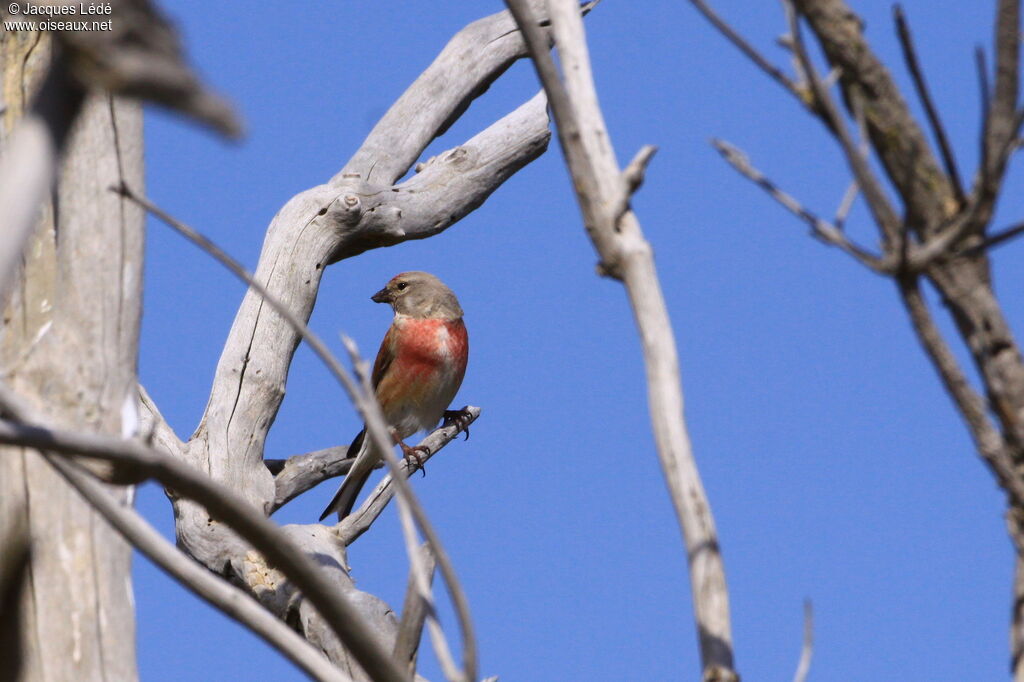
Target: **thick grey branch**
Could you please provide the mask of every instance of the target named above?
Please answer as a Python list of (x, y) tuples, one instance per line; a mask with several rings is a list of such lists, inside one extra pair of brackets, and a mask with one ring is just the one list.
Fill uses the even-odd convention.
[(159, 481), (179, 495), (185, 496), (202, 504), (213, 518), (227, 524), (262, 554), (270, 564), (285, 573), (328, 621), (368, 672), (383, 679), (401, 681), (406, 679), (405, 674), (381, 648), (380, 643), (365, 627), (359, 613), (335, 587), (317, 565), (275, 524), (265, 518), (235, 494), (189, 466), (154, 449), (133, 441), (126, 441), (98, 434), (60, 431), (0, 421), (0, 443), (94, 458), (118, 463)]
[[(431, 64), (393, 105), (372, 130), (358, 151), (329, 184), (340, 184), (353, 173), (370, 183), (390, 185), (404, 175), (431, 141), (445, 132), (480, 95), (517, 60), (527, 56), (522, 37), (509, 13), (503, 11), (471, 23), (455, 35)], [(539, 16), (543, 16), (544, 0), (531, 0)]]
[[(328, 182), (296, 195), (283, 206), (268, 227), (258, 266), (226, 340), (204, 415), (193, 436), (175, 454), (237, 492), (253, 506), (268, 513), (280, 502), (276, 482), (263, 461), (265, 439), (282, 401), (291, 360), (314, 304), (325, 266), (370, 249), (435, 235), (480, 205), (506, 179), (545, 150), (550, 134), (543, 96), (535, 98), (462, 145), (423, 165), (422, 171), (399, 185), (394, 185), (430, 141), (457, 119), (466, 106), (525, 51), (513, 23), (501, 15), (476, 22), (457, 37), (386, 115), (346, 166)], [(181, 546), (206, 566), (231, 573), (276, 613), (286, 614), (292, 588), (284, 576), (269, 590), (245, 567), (246, 546), (223, 528), (208, 526), (204, 511), (186, 500), (175, 501), (176, 526)], [(304, 551), (329, 566), (340, 586), (361, 602), (363, 612), (389, 647), (395, 628), (389, 611), (379, 600), (355, 590), (341, 569), (345, 566), (344, 548), (326, 527), (311, 524), (296, 535)], [(338, 664), (347, 665), (348, 655), (308, 610), (298, 626)], [(424, 515), (411, 495), (408, 502), (422, 531), (438, 553), (442, 573), (457, 603), (462, 594)], [(345, 387), (363, 413), (372, 434), (383, 428), (376, 403), (350, 384)], [(464, 647), (467, 672), (474, 669), (472, 647)]]
[[(955, 198), (947, 177), (940, 169), (924, 135), (888, 71), (868, 45), (863, 33), (863, 23), (843, 0), (792, 0), (801, 16), (805, 17), (821, 45), (830, 65), (840, 70), (840, 82), (848, 109), (852, 110), (854, 101), (859, 101), (864, 110), (867, 127), (874, 148), (886, 172), (902, 198), (907, 211), (906, 221), (910, 226), (927, 230), (936, 228), (950, 213), (955, 204)], [(890, 230), (893, 222), (890, 217), (876, 216), (880, 229)], [(844, 151), (851, 165), (855, 158), (844, 143)]]
[(396, 244), (411, 239), (422, 239), (438, 234), (476, 209), (507, 179), (546, 150), (550, 137), (544, 92), (539, 92), (536, 96), (465, 143), (438, 155), (419, 165), (416, 174), (401, 184), (387, 189), (353, 179), (337, 187), (345, 191), (332, 200), (342, 204), (344, 217), (342, 229), (351, 224), (345, 239), (330, 257), (331, 261), (355, 256), (369, 249)]
[(265, 460), (266, 465), (274, 476), (276, 495), (271, 511), (275, 511), (299, 495), (309, 490), (327, 479), (347, 474), (355, 458), (348, 458), (348, 446), (335, 446), (283, 459), (271, 459)]
[(6, 300), (6, 292), (20, 261), (25, 245), (35, 227), (41, 200), (53, 187), (62, 150), (72, 125), (84, 101), (84, 92), (69, 78), (65, 60), (58, 54), (54, 59), (29, 112), (18, 122), (9, 139), (0, 162), (0, 262), (0, 302)]

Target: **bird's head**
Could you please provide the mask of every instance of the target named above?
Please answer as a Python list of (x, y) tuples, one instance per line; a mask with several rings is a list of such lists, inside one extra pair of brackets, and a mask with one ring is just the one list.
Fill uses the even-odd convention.
[(385, 287), (370, 298), (376, 303), (390, 303), (396, 314), (417, 318), (427, 318), (458, 319), (462, 317), (463, 312), (455, 295), (444, 283), (432, 274), (421, 271), (402, 272), (390, 280)]

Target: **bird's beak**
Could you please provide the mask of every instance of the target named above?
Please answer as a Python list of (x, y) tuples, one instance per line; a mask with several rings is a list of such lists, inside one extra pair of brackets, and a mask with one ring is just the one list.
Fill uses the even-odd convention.
[(372, 296), (371, 300), (377, 303), (391, 303), (393, 300), (391, 295), (385, 287), (379, 291)]

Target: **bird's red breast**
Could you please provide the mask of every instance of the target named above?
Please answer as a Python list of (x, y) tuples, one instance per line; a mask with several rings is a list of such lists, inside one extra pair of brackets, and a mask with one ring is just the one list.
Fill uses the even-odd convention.
[(468, 335), (462, 319), (418, 318), (396, 316), (383, 341), (374, 366), (373, 379), (378, 399), (388, 421), (402, 438), (420, 429), (433, 426), (454, 397), (464, 377), (468, 359)]

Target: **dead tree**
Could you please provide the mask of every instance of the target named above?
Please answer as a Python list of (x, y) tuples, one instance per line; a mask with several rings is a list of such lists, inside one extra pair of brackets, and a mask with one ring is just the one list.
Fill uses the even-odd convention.
[[(142, 208), (157, 210), (141, 198), (141, 131), (138, 107), (111, 98), (104, 90), (172, 105), (229, 133), (237, 129), (229, 113), (168, 58), (158, 64), (151, 53), (176, 52), (174, 37), (145, 2), (115, 2), (113, 34), (59, 34), (52, 60), (45, 34), (4, 33), (5, 92), (30, 93), (32, 83), (17, 70), (27, 64), (44, 84), (33, 106), (5, 101), (9, 122), (28, 109), (5, 139), (0, 199), (6, 227), (0, 255), (0, 286), (12, 282), (3, 335), (4, 385), (0, 395), (2, 441), (18, 451), (3, 454), (3, 519), (26, 519), (34, 580), (26, 590), (52, 590), (32, 600), (48, 608), (17, 613), (25, 630), (28, 678), (130, 679), (135, 676), (127, 545), (115, 536), (118, 531), (191, 589), (256, 630), (317, 679), (408, 679), (408, 666), (391, 655), (401, 626), (403, 656), (416, 656), (408, 638), (423, 628), (422, 617), (399, 623), (380, 599), (355, 589), (348, 575), (344, 548), (366, 530), (397, 488), (430, 545), (429, 559), (413, 560), (417, 599), (425, 599), (426, 566), (435, 561), (463, 619), (463, 671), (442, 654), (450, 679), (475, 679), (475, 651), (468, 616), (443, 548), (409, 494), (401, 469), (341, 528), (316, 525), (279, 528), (266, 519), (272, 510), (344, 468), (335, 449), (324, 466), (309, 466), (316, 454), (269, 465), (263, 461), (263, 442), (280, 405), (292, 356), (302, 337), (324, 350), (306, 327), (324, 267), (371, 249), (435, 235), (471, 212), (516, 171), (545, 151), (550, 135), (544, 97), (539, 94), (465, 143), (418, 166), (415, 176), (398, 183), (429, 143), (448, 128), (527, 49), (507, 12), (476, 21), (457, 34), (434, 62), (385, 115), (350, 161), (331, 179), (292, 198), (270, 225), (259, 266), (229, 334), (203, 419), (191, 438), (183, 442), (163, 422), (153, 400), (136, 389), (135, 371), (141, 286)], [(93, 474), (118, 483), (155, 478), (166, 486), (174, 506), (179, 547), (212, 573), (199, 572), (123, 503), (128, 491), (98, 487)], [(322, 356), (362, 409), (376, 438), (384, 426), (365, 382), (355, 381), (326, 350)], [(433, 454), (480, 412), (470, 408), (461, 424), (443, 427), (426, 441)], [(37, 226), (36, 213), (51, 186), (56, 187), (59, 209)], [(83, 535), (94, 538), (62, 558), (55, 548)], [(62, 661), (68, 670), (43, 670), (43, 660)], [(83, 606), (68, 623), (67, 603)], [(95, 567), (69, 575), (71, 565)], [(138, 432), (156, 446), (130, 439)], [(60, 482), (62, 476), (88, 503)], [(302, 635), (298, 643), (283, 622)], [(53, 623), (52, 635), (37, 624)]]
[[(826, 127), (842, 150), (855, 185), (832, 222), (805, 208), (755, 168), (740, 150), (721, 140), (714, 144), (727, 161), (808, 224), (816, 238), (845, 252), (871, 271), (891, 280), (917, 337), (966, 426), (978, 452), (1006, 494), (1008, 533), (1018, 552), (1012, 643), (1012, 666), (1016, 680), (1024, 680), (1024, 623), (1020, 606), (1024, 592), (1024, 570), (1020, 559), (1024, 546), (1024, 366), (1019, 347), (992, 286), (989, 250), (1024, 232), (1022, 225), (999, 228), (991, 223), (1007, 167), (1018, 146), (1024, 114), (1019, 95), (1020, 1), (995, 1), (994, 70), (990, 73), (982, 48), (977, 53), (982, 113), (977, 168), (969, 187), (965, 185), (916, 56), (907, 21), (898, 5), (894, 13), (896, 33), (927, 120), (927, 128), (911, 114), (906, 98), (867, 41), (862, 21), (844, 0), (784, 0), (789, 28), (783, 42), (793, 53), (796, 73), (788, 75), (746, 42), (702, 0), (690, 2), (737, 47)], [(841, 228), (855, 192), (862, 196), (880, 235), (879, 251), (856, 244)], [(950, 348), (954, 342), (939, 329), (922, 289), (932, 287), (950, 314), (960, 341), (968, 349), (980, 384), (977, 388)], [(809, 26), (828, 63), (820, 73), (800, 33)], [(832, 95), (832, 78), (836, 78), (842, 104)], [(882, 178), (873, 171), (872, 159), (885, 172)]]
[[(532, 0), (464, 27), (379, 121), (360, 148), (332, 178), (291, 198), (270, 222), (256, 272), (251, 274), (196, 231), (149, 203), (142, 190), (138, 108), (119, 99), (132, 96), (172, 106), (231, 135), (238, 128), (228, 108), (200, 87), (182, 63), (173, 34), (144, 0), (114, 2), (114, 32), (57, 34), (53, 59), (27, 60), (41, 39), (35, 34), (1, 42), (5, 81), (27, 91), (19, 65), (35, 63), (44, 86), (5, 144), (0, 162), (0, 214), (6, 222), (0, 247), (0, 290), (10, 293), (0, 355), (6, 371), (0, 394), (0, 465), (14, 473), (1, 479), (3, 520), (25, 520), (0, 526), (18, 552), (0, 566), (0, 626), (16, 621), (25, 630), (52, 619), (55, 635), (38, 630), (27, 638), (25, 669), (29, 678), (130, 679), (135, 676), (127, 571), (128, 541), (194, 592), (255, 631), (317, 680), (408, 680), (414, 674), (417, 644), (426, 626), (448, 680), (478, 680), (471, 618), (444, 547), (405, 480), (415, 467), (384, 457), (391, 473), (352, 516), (333, 527), (314, 524), (279, 527), (266, 518), (277, 508), (347, 466), (343, 447), (272, 462), (264, 460), (264, 443), (281, 403), (293, 353), (305, 340), (353, 400), (382, 456), (391, 445), (361, 357), (349, 346), (355, 377), (306, 326), (325, 267), (372, 249), (437, 235), (478, 207), (509, 177), (545, 151), (550, 137), (546, 98), (542, 92), (468, 141), (421, 164), (418, 157), (516, 60), (531, 55), (541, 68), (573, 174), (582, 183), (581, 206), (605, 273), (627, 284), (645, 350), (654, 429), (663, 470), (689, 548), (705, 680), (735, 680), (724, 574), (712, 517), (686, 436), (675, 347), (649, 249), (628, 204), (654, 149), (648, 148), (622, 173), (613, 162), (591, 87), (580, 19), (594, 4)], [(136, 385), (135, 369), (141, 290), (142, 210), (149, 211), (219, 260), (249, 285), (224, 346), (203, 417), (191, 438), (180, 439), (161, 417), (156, 401)], [(349, 575), (345, 549), (365, 531), (396, 495), (411, 567), (408, 593), (400, 622), (379, 598), (356, 589)], [(129, 491), (107, 483), (161, 482), (173, 502), (178, 551), (125, 503)], [(453, 600), (461, 637), (460, 664), (435, 618), (430, 584), (435, 568)], [(431, 457), (481, 412), (470, 407), (423, 441)], [(554, 41), (573, 70), (566, 80), (574, 105), (554, 83), (548, 50)], [(8, 594), (54, 589), (42, 612), (12, 609)], [(58, 613), (75, 592), (89, 599), (69, 625)], [(86, 531), (94, 540), (65, 557), (51, 549)], [(52, 186), (60, 202), (36, 225), (36, 214)], [(89, 566), (76, 585), (66, 577), (68, 562)], [(66, 671), (45, 670), (51, 657), (70, 666)], [(26, 556), (31, 563), (33, 582), (22, 584)], [(9, 627), (2, 627), (0, 645), (10, 647)], [(83, 632), (95, 650), (79, 652)], [(61, 526), (55, 513), (83, 527)]]

